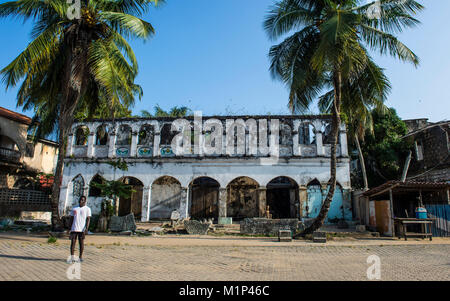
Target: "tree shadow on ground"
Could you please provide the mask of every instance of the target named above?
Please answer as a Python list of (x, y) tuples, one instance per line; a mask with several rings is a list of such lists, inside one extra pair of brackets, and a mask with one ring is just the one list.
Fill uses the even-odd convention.
[(64, 259), (46, 258), (42, 258), (26, 256), (20, 256), (12, 255), (0, 254), (0, 258), (6, 258), (17, 259), (26, 260), (43, 261), (65, 261)]

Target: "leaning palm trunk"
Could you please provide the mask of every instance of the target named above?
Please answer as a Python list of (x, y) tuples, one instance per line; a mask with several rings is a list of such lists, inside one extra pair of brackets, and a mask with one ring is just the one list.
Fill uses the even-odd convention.
[(354, 140), (357, 147), (359, 157), (360, 165), (361, 163), (361, 168), (364, 184), (364, 190), (367, 191), (368, 189), (368, 182), (364, 158), (360, 145), (358, 136), (355, 132)]
[[(62, 84), (62, 98), (59, 119), (59, 134), (58, 141), (59, 143), (57, 164), (52, 191), (51, 203), (52, 209), (52, 228), (54, 231), (63, 229), (59, 212), (60, 186), (62, 182), (63, 168), (64, 164), (66, 139), (73, 121), (73, 115), (79, 101), (85, 90), (86, 82), (85, 70), (87, 69), (87, 58), (89, 34), (79, 30), (73, 30), (73, 26), (71, 31), (69, 27), (69, 37), (67, 40), (70, 47), (67, 47), (65, 53), (65, 62), (63, 79)], [(66, 142), (71, 144), (71, 141)]]
[(334, 87), (335, 95), (333, 103), (332, 117), (331, 130), (331, 147), (330, 170), (329, 190), (325, 199), (322, 206), (318, 216), (308, 228), (303, 231), (302, 235), (311, 234), (322, 227), (327, 216), (331, 203), (333, 199), (336, 187), (337, 180), (336, 179), (337, 159), (336, 152), (339, 129), (341, 124), (340, 110), (341, 100), (341, 96), (342, 76), (340, 72), (337, 72), (333, 82), (334, 82)]

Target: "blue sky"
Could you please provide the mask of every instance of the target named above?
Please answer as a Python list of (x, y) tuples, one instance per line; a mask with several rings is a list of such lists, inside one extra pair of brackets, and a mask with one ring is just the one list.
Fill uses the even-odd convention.
[[(144, 89), (144, 98), (134, 106), (133, 111), (136, 115), (143, 109), (151, 110), (157, 104), (167, 109), (178, 104), (203, 111), (204, 115), (221, 114), (287, 114), (287, 92), (283, 84), (272, 80), (268, 71), (269, 63), (267, 55), (272, 42), (267, 39), (262, 26), (264, 17), (273, 0), (168, 0), (164, 6), (150, 11), (145, 18), (153, 24), (157, 32), (153, 38), (145, 43), (136, 40), (131, 43), (138, 58), (140, 71), (137, 81)], [(450, 82), (450, 36), (447, 31), (450, 1), (445, 0), (422, 1), (427, 9), (418, 16), (423, 24), (404, 33), (399, 37), (421, 57), (421, 66), (417, 68), (388, 57), (375, 57), (380, 66), (384, 67), (394, 87), (387, 105), (394, 107), (402, 118), (407, 119), (426, 117), (433, 121), (449, 119), (450, 105), (450, 89), (447, 88)], [(6, 66), (29, 43), (30, 24), (23, 24), (18, 20), (0, 19), (0, 31), (2, 42), (0, 68)], [(10, 109), (21, 111), (16, 105), (16, 89), (5, 90), (5, 86), (0, 84), (0, 105)], [(29, 116), (33, 112), (24, 112)]]

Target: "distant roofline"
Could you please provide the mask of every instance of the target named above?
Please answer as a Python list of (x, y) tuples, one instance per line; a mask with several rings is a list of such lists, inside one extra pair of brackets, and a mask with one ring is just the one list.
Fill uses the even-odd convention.
[(431, 123), (424, 127), (417, 130), (411, 132), (400, 138), (403, 139), (412, 136), (413, 136), (419, 133), (432, 128), (446, 124), (449, 124), (450, 122), (449, 120), (444, 120), (439, 122), (433, 123)]
[[(60, 145), (57, 142), (50, 140), (42, 138), (38, 138), (37, 141), (38, 142), (45, 144), (47, 144), (57, 147)], [(27, 135), (27, 139), (29, 140), (33, 140), (34, 137), (31, 135)]]
[(0, 107), (0, 116), (4, 117), (11, 120), (22, 123), (23, 124), (30, 125), (32, 119), (29, 117), (25, 115), (9, 110), (3, 107)]
[(414, 119), (405, 119), (403, 120), (404, 122), (409, 121), (425, 120), (427, 121), (430, 119), (428, 118), (416, 118)]

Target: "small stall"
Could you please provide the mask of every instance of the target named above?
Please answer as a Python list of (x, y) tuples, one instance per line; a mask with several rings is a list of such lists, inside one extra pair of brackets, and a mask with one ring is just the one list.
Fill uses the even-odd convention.
[(425, 208), (430, 205), (450, 205), (450, 194), (449, 196), (450, 183), (413, 182), (389, 181), (362, 194), (368, 202), (367, 206), (369, 219), (367, 226), (371, 229), (380, 232), (381, 235), (402, 237), (406, 239), (409, 237), (419, 237), (432, 239), (432, 227), (434, 222), (434, 218), (430, 218), (427, 214)]

